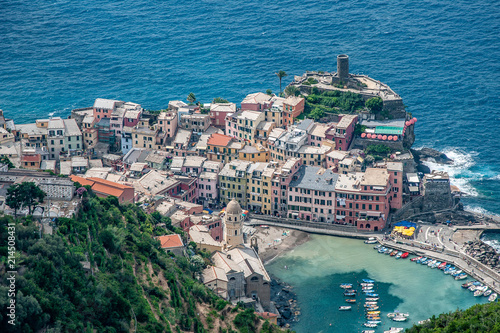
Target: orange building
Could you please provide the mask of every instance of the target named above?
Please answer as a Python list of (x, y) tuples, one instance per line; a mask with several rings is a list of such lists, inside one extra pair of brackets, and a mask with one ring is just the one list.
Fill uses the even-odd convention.
[(86, 178), (81, 177), (72, 175), (71, 178), (72, 181), (77, 182), (84, 186), (87, 185), (91, 186), (93, 192), (99, 197), (104, 197), (113, 196), (117, 197), (120, 203), (134, 203), (134, 188), (130, 186), (94, 177)]

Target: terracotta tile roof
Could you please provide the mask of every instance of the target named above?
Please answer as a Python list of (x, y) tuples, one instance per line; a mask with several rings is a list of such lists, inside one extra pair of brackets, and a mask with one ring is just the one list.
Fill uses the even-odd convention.
[(92, 190), (96, 193), (99, 193), (107, 195), (112, 195), (118, 198), (124, 193), (124, 189), (118, 189), (107, 185), (96, 183), (92, 186)]
[(130, 186), (118, 183), (103, 179), (95, 177), (91, 177), (86, 179), (96, 182), (94, 183), (99, 183), (105, 185), (120, 189), (131, 189), (132, 187)]
[(81, 184), (83, 186), (88, 185), (93, 186), (95, 182), (91, 180), (79, 176), (73, 175), (71, 175), (70, 178), (73, 182), (77, 182)]
[(177, 234), (172, 234), (174, 235), (169, 235), (159, 236), (158, 239), (160, 241), (162, 249), (169, 248), (182, 247), (183, 243), (181, 237)]
[(267, 312), (257, 312), (256, 314), (263, 317), (264, 319), (277, 318), (278, 316), (278, 315), (273, 313)]
[(217, 133), (213, 133), (215, 134), (212, 134), (207, 143), (208, 145), (223, 146), (225, 147), (226, 146), (231, 142), (232, 138), (232, 137), (225, 135)]
[(40, 162), (41, 160), (41, 155), (39, 154), (35, 154), (37, 155), (26, 155), (22, 156), (22, 161), (25, 162)]

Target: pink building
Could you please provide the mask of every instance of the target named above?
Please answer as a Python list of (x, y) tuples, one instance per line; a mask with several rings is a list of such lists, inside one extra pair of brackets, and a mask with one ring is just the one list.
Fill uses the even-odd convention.
[(387, 170), (389, 173), (390, 178), (390, 182), (392, 186), (391, 192), (390, 209), (400, 209), (403, 205), (403, 164), (400, 162), (387, 162)]
[(334, 129), (329, 130), (327, 134), (327, 139), (334, 140), (336, 145), (335, 149), (338, 150), (347, 151), (352, 140), (354, 134), (355, 126), (358, 121), (358, 115), (339, 115), (339, 121)]
[(339, 168), (339, 163), (343, 161), (348, 155), (348, 152), (335, 150), (333, 150), (326, 154), (326, 167), (330, 169), (335, 172), (338, 172)]
[(219, 162), (211, 161), (205, 161), (203, 164), (202, 170), (198, 178), (198, 202), (205, 207), (211, 207), (215, 206), (218, 202), (218, 174), (223, 167), (223, 163)]
[(331, 130), (334, 126), (333, 122), (329, 124), (315, 123), (312, 128), (308, 133), (308, 139), (309, 145), (320, 147), (324, 141), (327, 140), (327, 132)]
[(226, 116), (228, 116), (236, 112), (236, 104), (234, 103), (217, 103), (219, 104), (212, 103), (210, 109), (210, 113), (211, 123), (212, 125), (220, 128), (220, 127), (224, 128), (225, 124)]
[(302, 159), (298, 158), (289, 158), (286, 163), (281, 166), (277, 168), (273, 176), (271, 190), (271, 209), (272, 215), (277, 216), (286, 217), (287, 215), (288, 203), (287, 192), (290, 184), (295, 174), (299, 169), (302, 164)]
[(115, 108), (124, 103), (121, 101), (107, 99), (97, 98), (94, 103), (93, 107), (93, 111), (94, 119), (97, 119), (97, 123), (100, 119), (105, 118), (111, 118), (111, 115)]
[(347, 224), (356, 226), (358, 230), (375, 231), (381, 231), (385, 226), (390, 209), (391, 184), (389, 180), (390, 178), (388, 171), (384, 169), (372, 168), (368, 168), (365, 173), (352, 173), (339, 175), (336, 185), (336, 203), (335, 222), (341, 224)]
[(303, 113), (305, 105), (305, 99), (301, 97), (289, 96), (283, 103), (283, 126), (286, 128), (294, 123), (294, 119), (298, 117), (299, 115)]
[(319, 167), (309, 166), (302, 165), (293, 177), (290, 183), (288, 193), (288, 217), (309, 221), (313, 221), (333, 223), (335, 220), (335, 187), (339, 175), (330, 170)]
[(160, 131), (161, 132), (165, 133), (166, 138), (168, 138), (175, 137), (178, 125), (178, 114), (176, 111), (170, 110), (166, 112), (161, 112), (159, 116), (158, 117), (158, 127)]
[(123, 125), (127, 127), (133, 127), (137, 125), (142, 114), (142, 109), (138, 110), (127, 110), (125, 113), (124, 118)]
[(266, 109), (270, 109), (272, 106), (273, 102), (271, 101), (272, 97), (268, 95), (261, 92), (257, 92), (259, 93), (248, 94), (245, 98), (241, 103), (241, 109), (243, 110), (262, 111)]

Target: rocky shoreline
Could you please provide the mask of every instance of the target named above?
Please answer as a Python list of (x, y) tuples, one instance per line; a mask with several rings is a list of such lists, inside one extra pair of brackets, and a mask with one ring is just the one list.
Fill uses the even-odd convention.
[(416, 164), (416, 172), (429, 173), (431, 172), (430, 168), (423, 163), (423, 161), (432, 161), (441, 164), (453, 164), (453, 160), (451, 159), (445, 154), (434, 149), (425, 147), (418, 149), (410, 149)]
[(277, 278), (272, 277), (271, 284), (271, 298), (280, 314), (281, 318), (278, 319), (278, 326), (289, 328), (292, 323), (299, 321), (300, 312), (300, 308), (298, 307), (296, 294), (293, 291), (293, 287), (289, 285)]
[(465, 252), (483, 264), (491, 268), (496, 272), (500, 272), (500, 264), (499, 253), (491, 246), (485, 243), (480, 240), (468, 241), (470, 242), (465, 243)]

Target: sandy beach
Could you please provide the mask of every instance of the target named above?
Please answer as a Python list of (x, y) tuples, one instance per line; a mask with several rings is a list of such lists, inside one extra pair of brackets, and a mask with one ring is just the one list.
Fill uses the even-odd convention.
[(267, 229), (259, 226), (254, 226), (257, 231), (254, 235), (257, 239), (259, 250), (259, 255), (263, 263), (266, 264), (284, 252), (288, 251), (308, 241), (309, 239), (309, 234), (305, 232), (286, 228), (269, 226)]

